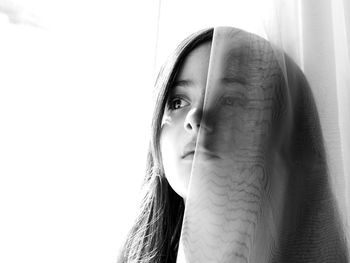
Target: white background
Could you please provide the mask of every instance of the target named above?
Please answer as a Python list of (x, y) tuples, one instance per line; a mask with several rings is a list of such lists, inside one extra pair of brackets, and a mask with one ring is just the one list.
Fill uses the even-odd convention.
[[(183, 37), (201, 28), (219, 25), (231, 25), (262, 35), (260, 15), (271, 16), (268, 3), (288, 1), (230, 0), (190, 0), (162, 0), (158, 42), (156, 40), (158, 9), (158, 1), (74, 0), (0, 0), (0, 262), (8, 263), (29, 262), (41, 263), (62, 262), (66, 263), (115, 262), (119, 247), (132, 222), (137, 209), (140, 186), (144, 173), (150, 126), (152, 92), (157, 70), (169, 53)], [(294, 0), (287, 3), (307, 5), (298, 22), (306, 22), (301, 31), (317, 44), (309, 45), (313, 48), (309, 75), (312, 86), (319, 87), (318, 82), (325, 83), (316, 73), (321, 72), (327, 80), (328, 60), (314, 60), (326, 50), (321, 39), (330, 37), (322, 25), (333, 25), (341, 37), (345, 37), (343, 23), (334, 23), (346, 14), (343, 7), (328, 9), (329, 1), (313, 1), (306, 3)], [(321, 120), (337, 120), (329, 111), (330, 102), (339, 93), (342, 129), (342, 139), (332, 130), (326, 142), (343, 142), (344, 156), (349, 156), (347, 109), (349, 60), (344, 59), (344, 63), (338, 64), (340, 71), (337, 85), (331, 85), (327, 93), (315, 93), (326, 99), (320, 108)], [(336, 188), (342, 199), (345, 212), (349, 215), (349, 180), (344, 176), (335, 174)], [(347, 46), (337, 46), (340, 61), (348, 55)], [(288, 19), (293, 22), (287, 25), (296, 26), (294, 19), (283, 15), (277, 19)], [(334, 162), (335, 171), (349, 168)], [(333, 16), (322, 16), (333, 10), (342, 11)], [(307, 27), (308, 23), (319, 25), (320, 31)], [(338, 152), (330, 152), (334, 160), (340, 160)], [(335, 38), (334, 42), (343, 45), (343, 38)], [(290, 8), (284, 8), (285, 13), (290, 14)], [(290, 46), (295, 47), (299, 44), (292, 41)], [(348, 2), (338, 0), (333, 3)], [(330, 127), (338, 127), (331, 122)], [(314, 14), (320, 15), (316, 20)], [(338, 150), (338, 144), (333, 148)]]
[[(249, 4), (241, 5), (241, 9), (225, 9), (228, 15), (222, 15), (221, 5), (208, 1), (162, 1), (160, 23), (158, 29), (158, 1), (72, 0), (0, 0), (0, 96), (0, 262), (12, 263), (25, 262), (45, 263), (115, 262), (122, 241), (133, 222), (138, 205), (141, 181), (144, 175), (148, 142), (150, 131), (152, 93), (156, 72), (169, 54), (182, 39), (192, 32), (206, 27), (229, 24), (233, 18), (243, 28), (253, 29), (259, 8), (252, 10)], [(249, 18), (242, 13), (250, 13)]]
[(119, 247), (132, 222), (137, 205), (140, 184), (144, 174), (151, 114), (150, 109), (154, 77), (154, 55), (156, 38), (158, 7), (157, 1), (67, 1), (10, 1), (0, 0), (0, 81), (0, 263), (21, 262), (49, 263), (60, 262), (115, 262)]

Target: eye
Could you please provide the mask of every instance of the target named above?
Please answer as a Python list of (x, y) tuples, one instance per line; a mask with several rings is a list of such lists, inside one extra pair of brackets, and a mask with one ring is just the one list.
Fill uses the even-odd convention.
[(221, 103), (224, 105), (232, 106), (234, 104), (235, 100), (234, 98), (230, 97), (224, 97), (223, 99), (222, 97)]
[(171, 99), (170, 99), (168, 103), (168, 108), (171, 110), (177, 110), (184, 107), (189, 105), (189, 103), (184, 99), (180, 97), (175, 97)]
[(220, 99), (220, 104), (226, 106), (236, 106), (243, 107), (245, 106), (247, 102), (246, 98), (239, 98), (235, 96), (236, 97), (230, 96), (225, 96)]

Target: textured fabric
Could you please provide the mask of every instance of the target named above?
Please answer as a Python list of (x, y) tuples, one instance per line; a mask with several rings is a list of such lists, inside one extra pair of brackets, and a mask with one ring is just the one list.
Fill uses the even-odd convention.
[[(168, 53), (187, 35), (199, 29), (214, 26), (229, 26), (234, 28), (216, 27), (211, 51), (208, 78), (200, 134), (197, 141), (197, 147), (211, 148), (221, 159), (220, 163), (210, 162), (199, 154), (195, 155), (186, 204), (178, 261), (199, 262), (348, 262), (350, 205), (350, 88), (350, 4), (347, 0), (301, 1), (297, 0), (241, 1), (189, 2), (161, 0), (157, 65), (161, 64)], [(228, 98), (224, 98), (222, 77), (226, 78), (226, 85), (236, 90)]]
[[(229, 28), (216, 28), (212, 45), (205, 99), (187, 199), (182, 234), (181, 245), (187, 262), (347, 262), (346, 247), (336, 204), (331, 190), (322, 134), (317, 111), (310, 88), (303, 74), (295, 63), (282, 54), (274, 55), (279, 51), (272, 48), (269, 42), (257, 36), (240, 30)], [(285, 76), (276, 57), (283, 57), (286, 71)], [(217, 158), (208, 158), (203, 149)]]

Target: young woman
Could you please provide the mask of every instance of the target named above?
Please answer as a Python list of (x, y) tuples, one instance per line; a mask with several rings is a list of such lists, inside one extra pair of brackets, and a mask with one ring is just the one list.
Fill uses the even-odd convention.
[[(309, 87), (301, 71), (288, 57), (272, 47), (266, 40), (238, 29), (224, 28), (197, 32), (182, 42), (160, 72), (156, 83), (157, 97), (152, 125), (153, 130), (144, 185), (145, 194), (139, 215), (125, 243), (118, 262), (176, 262), (181, 230), (187, 260), (203, 262), (347, 262), (347, 251), (335, 203), (329, 186), (326, 160), (317, 113)], [(281, 54), (284, 60), (276, 60)]]

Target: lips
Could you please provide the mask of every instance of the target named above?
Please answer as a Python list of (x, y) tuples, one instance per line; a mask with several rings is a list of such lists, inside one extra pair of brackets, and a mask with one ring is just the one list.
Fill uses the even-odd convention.
[(181, 158), (183, 159), (187, 158), (188, 159), (189, 157), (193, 158), (195, 152), (196, 146), (196, 142), (197, 141), (193, 140), (191, 141), (187, 144), (185, 146), (182, 152)]
[(197, 147), (196, 149), (196, 143), (192, 142), (190, 142), (190, 143), (186, 145), (182, 153), (181, 158), (184, 159), (193, 159), (195, 152), (197, 156), (200, 156), (205, 157), (211, 159), (219, 159), (219, 157), (217, 155), (210, 151), (201, 147)]
[(192, 159), (194, 155), (195, 151), (193, 150), (191, 150), (186, 152), (182, 155), (182, 159), (187, 159), (191, 158)]

